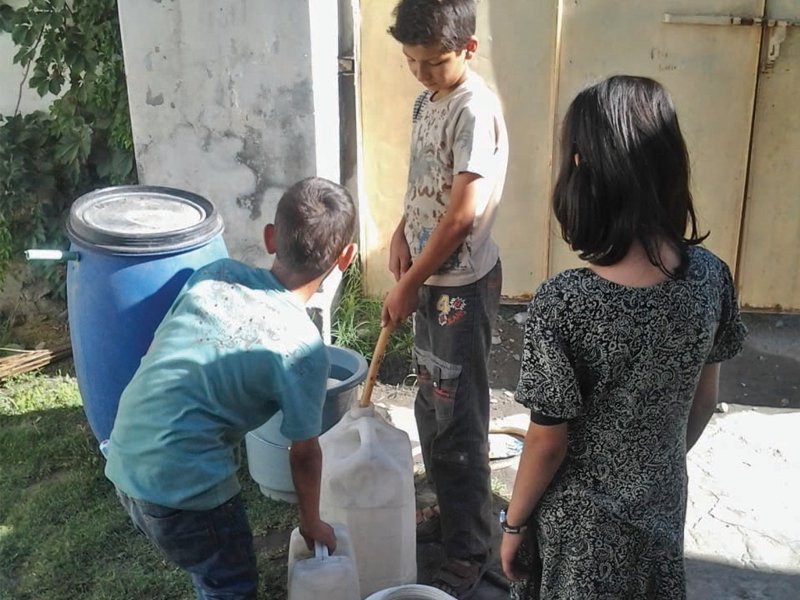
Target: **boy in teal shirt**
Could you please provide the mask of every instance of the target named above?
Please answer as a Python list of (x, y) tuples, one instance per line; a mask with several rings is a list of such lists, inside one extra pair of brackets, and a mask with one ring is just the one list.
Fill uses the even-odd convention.
[(240, 496), (238, 452), (245, 433), (261, 425), (280, 409), (283, 413), (282, 434), (291, 440), (290, 465), (299, 501), (300, 530), (310, 548), (316, 540), (334, 550), (335, 538), (331, 527), (319, 519), (319, 485), (321, 457), (318, 441), (329, 366), (324, 344), (303, 306), (333, 268), (346, 269), (355, 254), (355, 245), (351, 242), (356, 218), (354, 203), (345, 189), (324, 179), (310, 178), (291, 186), (278, 203), (275, 222), (264, 227), (265, 247), (276, 258), (270, 270), (257, 269), (227, 258), (198, 270), (188, 281), (154, 335), (151, 346), (122, 396), (109, 444), (106, 473), (137, 528), (156, 544), (172, 562), (190, 573), (198, 598), (256, 598), (258, 577), (252, 536)]

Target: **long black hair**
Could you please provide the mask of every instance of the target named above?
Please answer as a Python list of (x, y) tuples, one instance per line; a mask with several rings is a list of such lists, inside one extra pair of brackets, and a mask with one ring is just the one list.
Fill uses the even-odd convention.
[[(686, 264), (686, 246), (700, 244), (709, 234), (700, 235), (689, 188), (690, 170), (687, 150), (670, 95), (658, 82), (645, 77), (615, 76), (581, 91), (572, 102), (564, 119), (561, 142), (560, 171), (553, 191), (553, 208), (564, 238), (583, 260), (599, 265), (610, 265), (622, 260), (636, 238), (642, 243), (651, 262), (671, 277), (681, 276)], [(681, 265), (674, 273), (665, 267), (659, 252), (660, 242), (670, 243), (681, 255)]]

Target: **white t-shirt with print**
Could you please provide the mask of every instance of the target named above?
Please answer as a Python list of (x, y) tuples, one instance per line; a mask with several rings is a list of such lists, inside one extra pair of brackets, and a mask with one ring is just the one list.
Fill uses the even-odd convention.
[(431, 100), (432, 92), (426, 90), (415, 101), (408, 182), (404, 208), (405, 234), (413, 260), (420, 254), (429, 237), (449, 206), (454, 176), (465, 171), (482, 177), (490, 192), (479, 197), (472, 229), (463, 243), (425, 283), (440, 286), (460, 286), (476, 282), (490, 271), (498, 260), (498, 249), (490, 235), (505, 180), (508, 157), (508, 142), (505, 124), (499, 100), (478, 75), (468, 70), (465, 81), (440, 101)]

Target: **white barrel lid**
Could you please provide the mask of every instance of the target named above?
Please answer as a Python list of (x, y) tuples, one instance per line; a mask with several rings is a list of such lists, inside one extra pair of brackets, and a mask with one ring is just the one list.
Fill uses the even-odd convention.
[(94, 191), (79, 197), (72, 205), (67, 225), (67, 233), (74, 243), (112, 253), (135, 254), (169, 253), (202, 245), (223, 231), (222, 219), (211, 202), (199, 195), (182, 190), (164, 187), (135, 185), (110, 187)]

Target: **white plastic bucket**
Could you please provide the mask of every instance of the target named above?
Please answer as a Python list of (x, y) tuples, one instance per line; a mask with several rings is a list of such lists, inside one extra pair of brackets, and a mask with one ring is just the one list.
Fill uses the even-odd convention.
[(454, 597), (439, 589), (417, 584), (399, 586), (383, 590), (369, 596), (366, 600), (455, 600)]
[(350, 533), (355, 554), (362, 597), (395, 586), (417, 582), (415, 500), (411, 445), (407, 434), (391, 425), (376, 412), (374, 406), (364, 408), (354, 407), (332, 428), (320, 437), (323, 458), (320, 497), (320, 515), (325, 521), (345, 523)]
[[(262, 493), (268, 497), (292, 503), (297, 503), (297, 497), (291, 475), (289, 460), (289, 448), (292, 442), (284, 437), (280, 431), (283, 413), (279, 411), (270, 420), (244, 437), (250, 475), (259, 486)], [(323, 433), (337, 423), (350, 407), (356, 404), (358, 385), (365, 380), (367, 372), (367, 363), (363, 356), (349, 349), (332, 346), (327, 346), (330, 370), (325, 402), (323, 407), (322, 428)]]
[(327, 548), (317, 542), (313, 556), (308, 549), (298, 527), (293, 530), (290, 538), (288, 568), (288, 600), (312, 600), (324, 598), (326, 600), (360, 600), (361, 596), (352, 545), (347, 529), (342, 523), (331, 523), (337, 539), (336, 552), (329, 556)]

